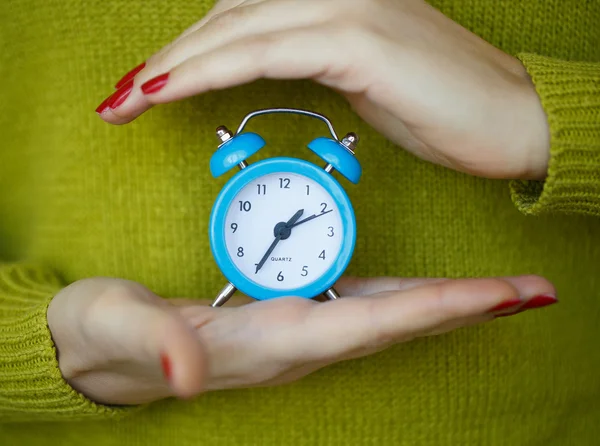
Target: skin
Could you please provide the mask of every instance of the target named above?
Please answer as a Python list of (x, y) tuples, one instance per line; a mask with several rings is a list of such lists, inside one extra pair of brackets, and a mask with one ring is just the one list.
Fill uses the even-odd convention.
[[(106, 109), (100, 117), (113, 125), (129, 122), (154, 105), (176, 101), (211, 90), (229, 88), (261, 78), (282, 79), (310, 79), (338, 91), (362, 118), (392, 141), (423, 159), (469, 174), (491, 178), (516, 179), (542, 179), (546, 176), (549, 156), (549, 133), (547, 120), (532, 82), (520, 61), (496, 48), (451, 20), (421, 0), (355, 0), (349, 9), (345, 0), (254, 0), (221, 2), (202, 21), (188, 29), (176, 40), (148, 59), (146, 67), (135, 78), (133, 90), (125, 102), (115, 109)], [(144, 95), (140, 88), (145, 82), (163, 73), (170, 73), (166, 86), (156, 94)]]
[[(458, 25), (421, 0), (355, 0), (349, 9), (345, 0), (232, 0), (219, 2), (208, 15), (146, 61), (146, 67), (135, 76), (131, 93), (118, 107), (102, 109), (99, 117), (112, 125), (129, 123), (153, 106), (183, 99), (215, 89), (229, 88), (261, 78), (282, 79), (310, 79), (338, 91), (364, 120), (392, 141), (421, 158), (469, 174), (491, 178), (544, 179), (549, 159), (548, 123), (533, 85), (521, 63)], [(109, 277), (80, 280), (58, 293), (48, 309), (48, 322), (59, 353), (59, 365), (65, 379), (75, 388), (96, 402), (114, 404), (139, 404), (169, 397), (190, 398), (207, 391), (240, 387), (269, 386), (291, 382), (332, 363), (368, 355), (398, 343), (493, 320), (497, 315), (515, 312), (536, 295), (555, 295), (554, 286), (541, 276), (459, 279), (344, 278), (335, 286), (345, 298), (323, 303), (292, 297), (262, 302), (234, 299), (224, 308), (211, 308), (206, 301), (161, 298), (139, 284)], [(162, 73), (169, 73), (167, 84), (159, 92), (144, 94), (140, 86)], [(513, 299), (518, 302), (500, 313), (491, 309)], [(167, 376), (161, 368), (161, 358), (168, 360), (170, 372)]]
[[(207, 391), (245, 387), (270, 386), (288, 383), (333, 363), (369, 355), (401, 342), (407, 342), (418, 337), (441, 334), (458, 328), (491, 321), (498, 315), (513, 312), (535, 295), (552, 295), (555, 289), (546, 279), (534, 276), (450, 280), (444, 279), (344, 278), (336, 286), (343, 298), (335, 301), (321, 302), (293, 297), (257, 302), (235, 297), (225, 307), (211, 308), (207, 302), (194, 299), (163, 299), (138, 283), (113, 278), (94, 278), (78, 281), (59, 292), (49, 306), (48, 321), (58, 352), (59, 365), (64, 378), (76, 389), (94, 401), (107, 404), (140, 404), (168, 397), (190, 398)], [(498, 304), (520, 298), (518, 306), (495, 312), (490, 310)], [(166, 355), (171, 365), (170, 378), (161, 370), (161, 355)]]

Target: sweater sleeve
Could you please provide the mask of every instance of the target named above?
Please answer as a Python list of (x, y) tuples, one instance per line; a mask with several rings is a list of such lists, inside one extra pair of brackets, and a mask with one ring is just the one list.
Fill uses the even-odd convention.
[(95, 404), (69, 386), (62, 376), (58, 366), (56, 352), (47, 323), (46, 315), (48, 306), (52, 298), (64, 285), (53, 272), (41, 267), (23, 264), (10, 264), (0, 263), (0, 422), (69, 420), (114, 418), (126, 413), (131, 408), (114, 408)]
[(600, 63), (578, 62), (569, 62), (531, 54), (516, 55), (525, 66), (532, 79), (548, 119), (550, 131), (550, 159), (547, 179), (543, 181), (531, 181), (515, 180), (510, 182), (510, 190), (513, 201), (519, 210), (528, 215), (540, 215), (550, 213), (574, 213), (600, 216)]

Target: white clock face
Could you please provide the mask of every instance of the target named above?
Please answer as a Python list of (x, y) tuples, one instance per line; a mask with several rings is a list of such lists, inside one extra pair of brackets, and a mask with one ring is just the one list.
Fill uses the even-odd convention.
[[(227, 212), (224, 231), (226, 248), (231, 259), (244, 276), (259, 286), (279, 290), (294, 289), (308, 285), (321, 277), (333, 264), (341, 250), (344, 233), (340, 212), (333, 197), (319, 184), (306, 176), (284, 172), (265, 175), (247, 184), (234, 198)], [(285, 226), (295, 216), (295, 223)]]

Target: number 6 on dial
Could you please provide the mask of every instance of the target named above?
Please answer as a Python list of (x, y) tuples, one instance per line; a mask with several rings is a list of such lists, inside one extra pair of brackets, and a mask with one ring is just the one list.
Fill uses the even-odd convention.
[[(323, 294), (330, 299), (339, 298), (333, 286), (346, 269), (352, 257), (356, 239), (356, 223), (353, 207), (345, 191), (332, 174), (336, 170), (352, 183), (358, 183), (363, 169), (353, 154), (359, 138), (351, 132), (339, 141), (330, 122), (325, 116), (310, 111), (291, 109), (268, 109), (253, 112), (246, 116), (234, 136), (228, 129), (222, 126), (217, 129), (217, 135), (222, 142), (210, 161), (211, 172), (216, 178), (237, 166), (241, 170), (229, 180), (217, 197), (210, 216), (209, 234), (212, 253), (218, 266), (229, 282), (218, 295), (212, 305), (221, 306), (238, 290), (255, 299), (262, 300), (286, 296), (313, 298)], [(327, 124), (333, 138), (319, 137), (307, 146), (327, 163), (324, 168), (298, 158), (280, 157), (263, 160), (249, 166), (245, 161), (265, 145), (265, 141), (257, 134), (242, 131), (248, 121), (255, 116), (271, 113), (295, 113), (320, 119)]]

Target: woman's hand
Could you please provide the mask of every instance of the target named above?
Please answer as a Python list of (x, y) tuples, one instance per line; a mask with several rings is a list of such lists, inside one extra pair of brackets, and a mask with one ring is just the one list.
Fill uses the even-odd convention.
[(78, 281), (61, 291), (52, 301), (48, 311), (48, 322), (57, 350), (61, 372), (70, 385), (94, 401), (107, 404), (139, 404), (173, 396), (187, 399), (206, 391), (231, 388), (275, 385), (293, 381), (332, 363), (368, 355), (398, 343), (492, 320), (496, 317), (555, 303), (554, 288), (544, 279), (534, 275), (510, 278), (449, 280), (443, 279), (406, 279), (388, 278), (366, 279), (346, 278), (336, 285), (343, 299), (322, 303), (300, 298), (283, 298), (247, 304), (239, 299), (236, 306), (213, 308), (206, 302), (184, 299), (164, 300), (137, 283), (118, 279), (96, 278)]
[(494, 178), (543, 179), (546, 174), (549, 155), (549, 134), (547, 120), (533, 85), (520, 61), (494, 47), (448, 18), (422, 0), (304, 0), (222, 0), (204, 19), (186, 31), (176, 40), (148, 59), (143, 69), (137, 68), (119, 84), (119, 89), (96, 109), (105, 121), (116, 124), (129, 122), (155, 104), (166, 103), (216, 89), (228, 88), (260, 78), (283, 79), (309, 78), (342, 93), (361, 117), (391, 140), (424, 159), (470, 174)]

